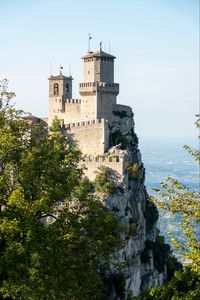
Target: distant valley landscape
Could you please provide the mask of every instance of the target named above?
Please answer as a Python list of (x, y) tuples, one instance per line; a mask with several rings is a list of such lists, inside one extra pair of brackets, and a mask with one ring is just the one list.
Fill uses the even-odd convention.
[[(141, 138), (139, 142), (139, 146), (142, 154), (142, 159), (145, 166), (146, 174), (146, 185), (148, 192), (150, 195), (153, 193), (152, 188), (160, 188), (159, 182), (163, 181), (166, 177), (171, 177), (178, 180), (181, 184), (185, 185), (190, 188), (194, 191), (199, 191), (199, 167), (192, 157), (183, 149), (183, 145), (187, 144), (193, 148), (198, 149), (198, 141), (193, 141), (191, 140), (187, 141), (183, 139), (167, 139), (151, 138), (153, 139), (145, 138)], [(169, 232), (180, 238), (180, 227), (181, 217), (177, 215), (174, 215), (170, 212), (163, 211), (159, 211), (160, 217), (159, 216), (158, 226), (160, 230), (162, 235), (164, 235), (167, 242), (169, 242)], [(199, 239), (200, 237), (200, 231), (197, 227)], [(177, 250), (175, 251), (178, 256)]]

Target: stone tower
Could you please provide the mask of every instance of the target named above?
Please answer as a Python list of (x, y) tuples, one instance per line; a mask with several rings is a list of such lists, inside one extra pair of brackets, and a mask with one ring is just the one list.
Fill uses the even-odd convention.
[(119, 92), (119, 84), (114, 82), (114, 61), (115, 57), (109, 54), (104, 52), (100, 48), (100, 51), (94, 52), (89, 52), (81, 58), (84, 60), (84, 82), (80, 83), (79, 92), (81, 96), (81, 120), (87, 120), (104, 118), (111, 121), (112, 108), (115, 103), (116, 105), (116, 97)]
[(49, 79), (49, 105), (48, 110), (49, 120), (49, 124), (51, 124), (52, 120), (56, 117), (60, 118), (58, 119), (63, 119), (62, 115), (65, 113), (65, 105), (67, 101), (67, 99), (71, 99), (72, 97), (72, 81), (73, 79), (70, 75), (69, 77), (65, 76), (60, 72), (60, 75), (56, 76), (51, 76), (47, 79)]

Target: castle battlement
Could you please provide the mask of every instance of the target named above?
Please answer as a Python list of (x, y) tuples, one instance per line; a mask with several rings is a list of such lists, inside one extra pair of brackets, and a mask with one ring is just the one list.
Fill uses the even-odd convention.
[(76, 127), (91, 126), (101, 124), (105, 124), (103, 123), (108, 121), (103, 118), (102, 119), (98, 119), (86, 121), (84, 121), (73, 123), (64, 124), (62, 125), (64, 129), (66, 129)]
[(71, 103), (69, 104), (73, 103), (72, 104), (76, 103), (77, 105), (77, 103), (80, 104), (81, 104), (81, 99), (66, 99), (66, 103)]
[(93, 157), (89, 156), (90, 157), (84, 157), (83, 160), (85, 162), (92, 162), (107, 163), (113, 162), (116, 163), (120, 163), (120, 164), (124, 162), (125, 160), (125, 158), (124, 157), (114, 156), (112, 157), (111, 155), (110, 157), (100, 156)]
[(85, 175), (92, 180), (94, 180), (96, 176), (96, 172), (97, 172), (99, 167), (102, 166), (106, 167), (112, 170), (113, 174), (118, 177), (119, 181), (123, 181), (127, 179), (126, 178), (127, 175), (125, 171), (125, 163), (126, 159), (125, 156), (123, 157), (87, 157), (82, 160), (80, 164), (80, 166), (82, 166), (86, 168), (84, 171)]
[(79, 86), (79, 92), (82, 96), (88, 93), (110, 93), (116, 95), (119, 93), (119, 84), (117, 83), (98, 82), (97, 82), (87, 82), (83, 83), (80, 83)]
[(83, 83), (80, 83), (79, 86), (80, 88), (85, 87), (119, 87), (119, 84), (118, 83), (114, 83), (100, 82), (87, 82)]

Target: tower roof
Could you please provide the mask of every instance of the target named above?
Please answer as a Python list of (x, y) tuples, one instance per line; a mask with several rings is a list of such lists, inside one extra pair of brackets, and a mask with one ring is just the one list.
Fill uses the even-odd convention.
[(49, 78), (50, 81), (52, 79), (55, 80), (70, 79), (73, 79), (72, 76), (64, 76), (61, 72), (59, 75), (55, 76), (51, 75)]
[(89, 52), (81, 58), (83, 59), (95, 57), (107, 57), (115, 59), (116, 57), (103, 51), (97, 51), (95, 52), (91, 51)]

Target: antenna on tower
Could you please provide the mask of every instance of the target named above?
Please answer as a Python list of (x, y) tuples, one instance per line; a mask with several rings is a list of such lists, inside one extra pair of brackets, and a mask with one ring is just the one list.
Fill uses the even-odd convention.
[(63, 68), (60, 64), (60, 75), (62, 75), (62, 72)]
[(69, 69), (69, 78), (71, 75), (71, 62), (69, 60), (69, 67), (68, 65)]
[(53, 76), (52, 71), (52, 61), (50, 61), (50, 76)]
[(111, 54), (111, 43), (109, 39), (109, 54)]
[(88, 52), (90, 52), (90, 41), (92, 38), (92, 37), (89, 32), (88, 43)]
[(102, 40), (99, 45), (100, 47), (100, 53), (102, 50)]

